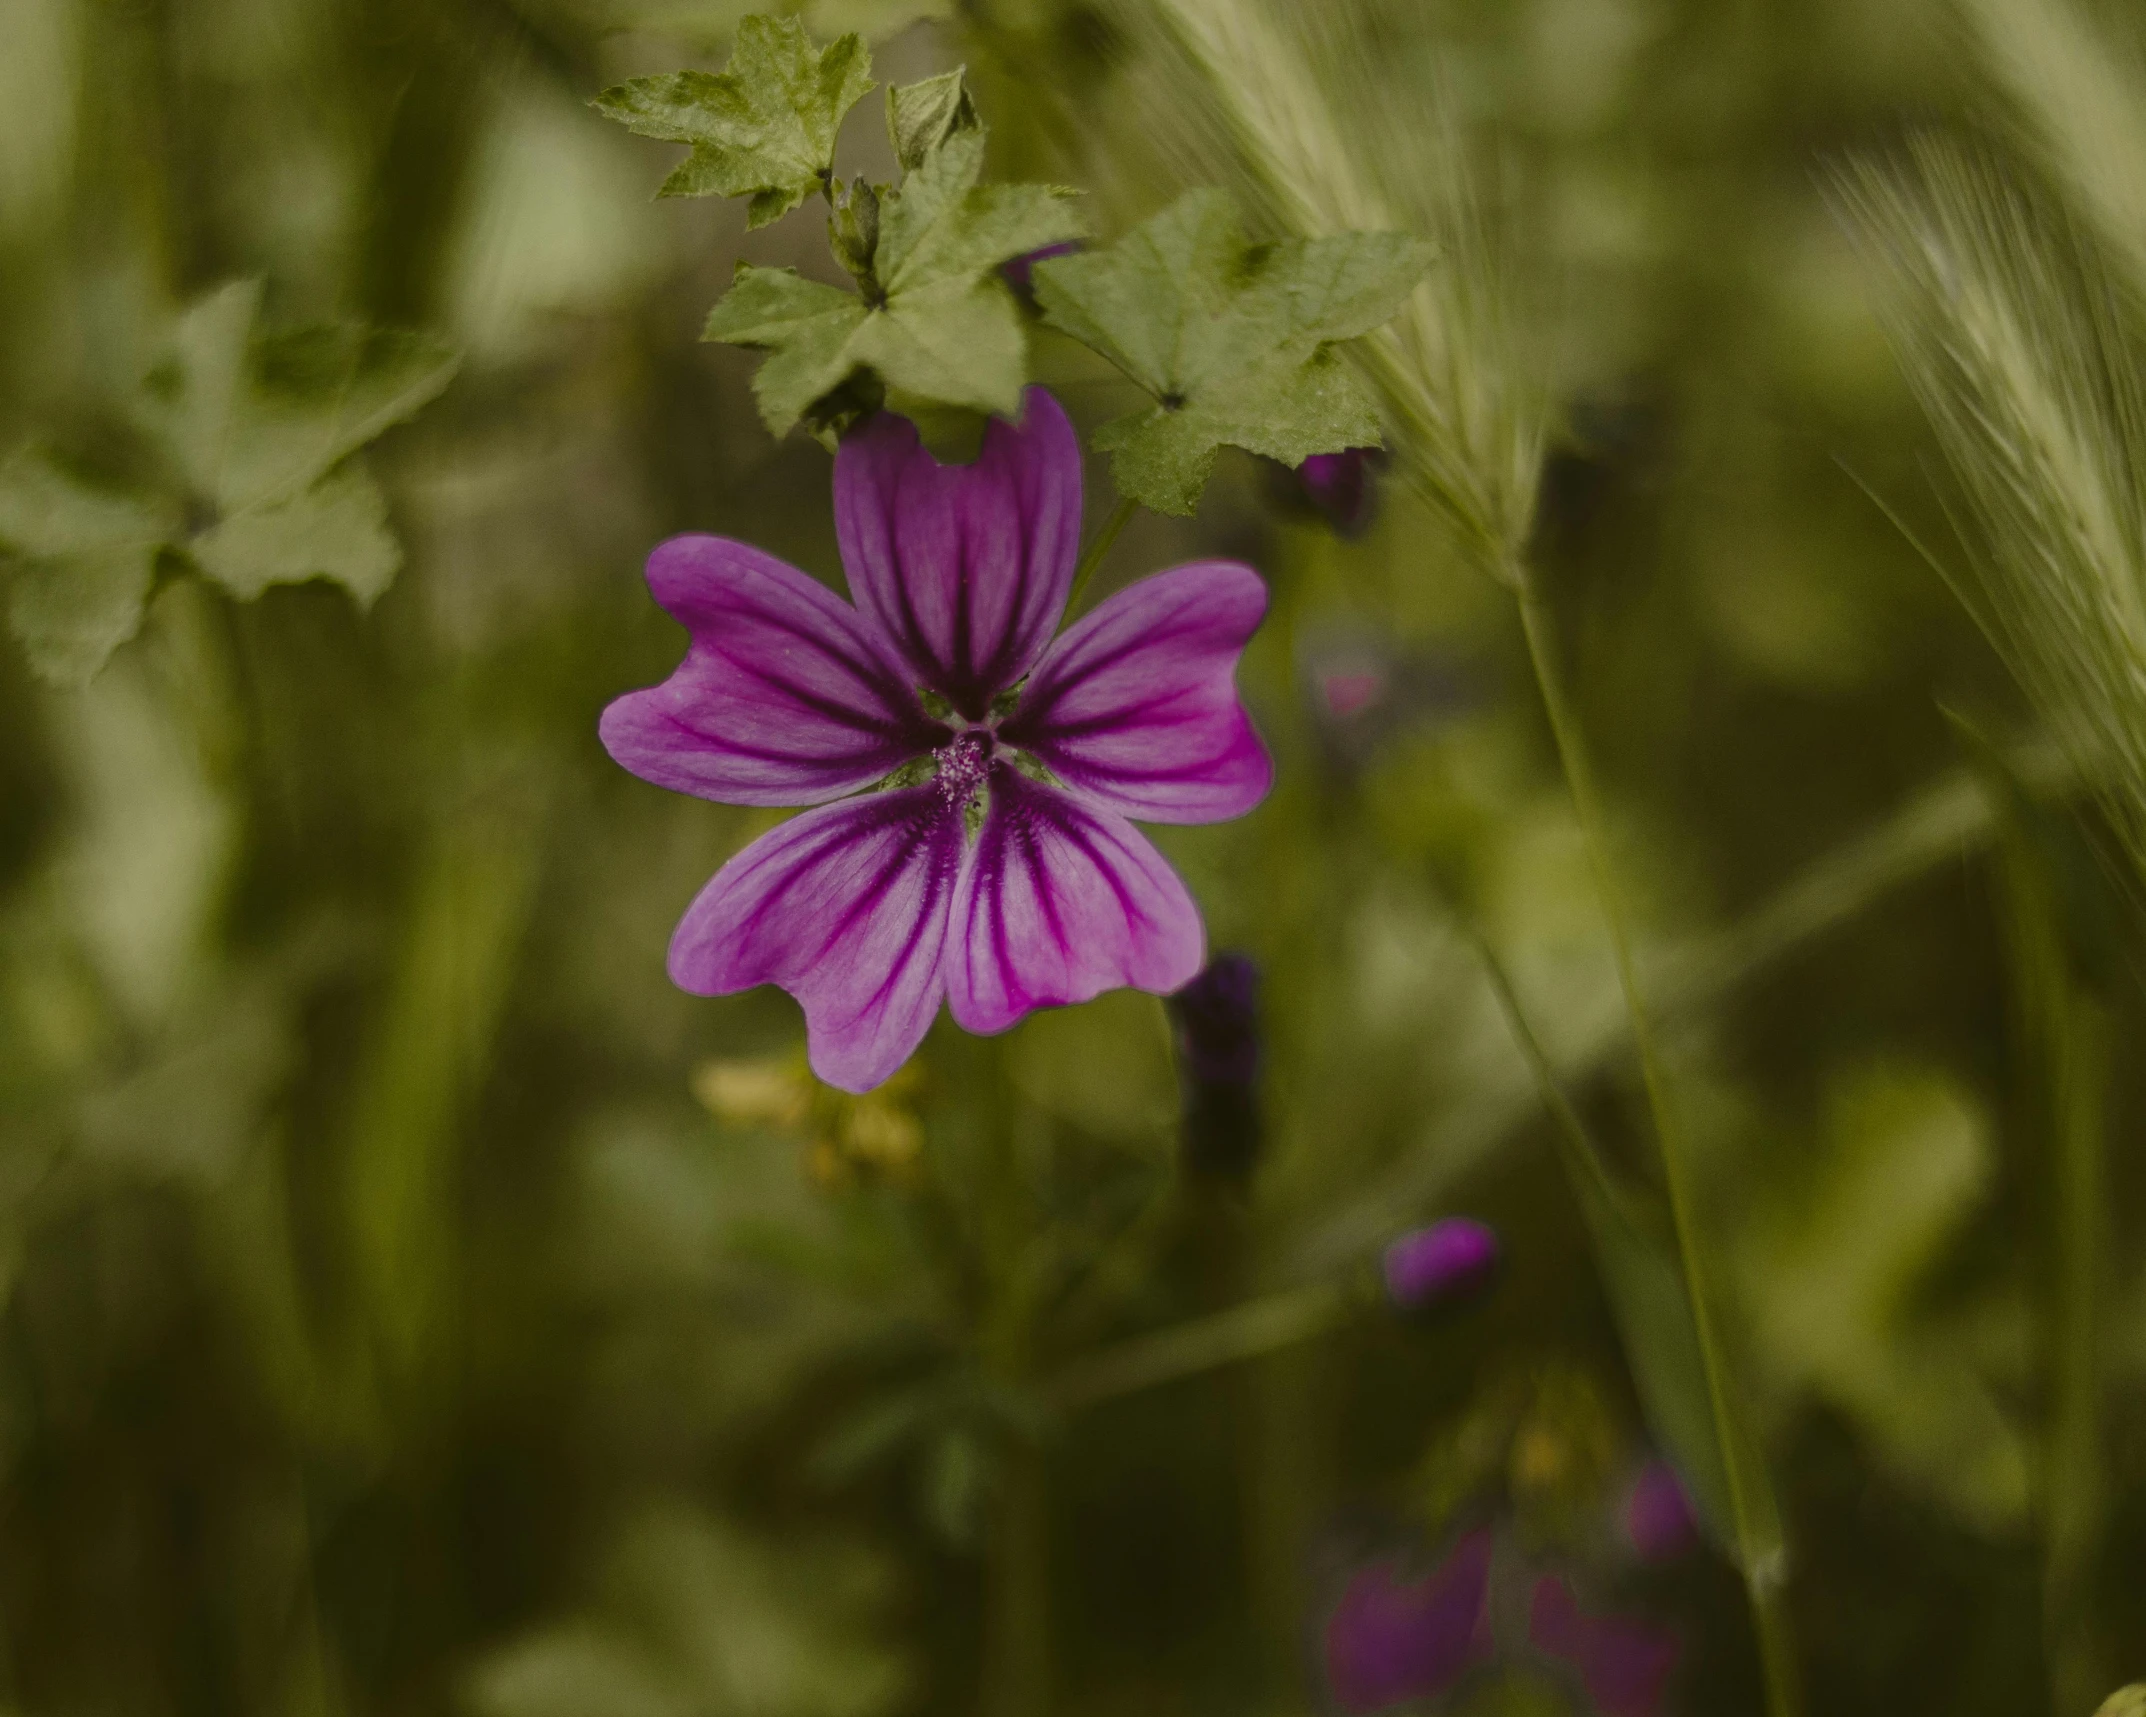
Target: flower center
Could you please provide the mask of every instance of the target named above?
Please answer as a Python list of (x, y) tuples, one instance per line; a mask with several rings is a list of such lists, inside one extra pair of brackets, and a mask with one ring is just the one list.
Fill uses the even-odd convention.
[(936, 766), (935, 781), (947, 805), (967, 807), (985, 784), (996, 743), (988, 732), (972, 729), (961, 733), (948, 744), (935, 750), (933, 755)]

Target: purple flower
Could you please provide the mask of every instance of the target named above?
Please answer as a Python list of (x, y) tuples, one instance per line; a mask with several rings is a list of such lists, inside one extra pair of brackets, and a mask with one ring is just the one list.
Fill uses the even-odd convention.
[(1699, 1540), (1698, 1522), (1687, 1493), (1674, 1469), (1665, 1460), (1650, 1459), (1637, 1474), (1625, 1503), (1624, 1519), (1627, 1535), (1636, 1553), (1643, 1561), (1662, 1562), (1680, 1558), (1695, 1548)]
[(842, 443), (834, 473), (836, 531), (855, 606), (771, 555), (730, 539), (686, 535), (659, 545), (647, 565), (651, 592), (690, 633), (686, 659), (664, 684), (618, 698), (603, 714), (601, 738), (616, 761), (654, 784), (736, 804), (810, 807), (732, 857), (689, 907), (670, 944), (669, 974), (685, 990), (715, 996), (775, 982), (803, 1005), (812, 1067), (827, 1084), (861, 1092), (886, 1079), (915, 1049), (945, 999), (966, 1030), (997, 1033), (1037, 1006), (1079, 1002), (1120, 984), (1168, 994), (1201, 967), (1203, 927), (1183, 883), (1127, 818), (1198, 824), (1242, 815), (1267, 792), (1273, 768), (1235, 694), (1234, 664), (1265, 610), (1265, 588), (1248, 566), (1212, 560), (1166, 570), (1114, 595), (1054, 640), (1079, 550), (1082, 463), (1072, 425), (1046, 391), (1029, 389), (1021, 425), (994, 420), (972, 465), (942, 466), (908, 421), (882, 412)]
[(1323, 1642), (1328, 1679), (1335, 1701), (1345, 1712), (1364, 1713), (1443, 1693), (1494, 1650), (1486, 1604), (1494, 1538), (1487, 1529), (1465, 1536), (1444, 1563), (1413, 1585), (1400, 1582), (1398, 1561), (1379, 1562), (1358, 1570), (1328, 1621)]
[(1591, 1700), (1605, 1717), (1654, 1717), (1682, 1649), (1676, 1633), (1641, 1621), (1584, 1615), (1565, 1580), (1546, 1575), (1534, 1587), (1530, 1613), (1530, 1641), (1537, 1650), (1571, 1664), (1578, 1672)]
[(1467, 1218), (1451, 1218), (1403, 1235), (1388, 1245), (1383, 1258), (1383, 1270), (1389, 1296), (1398, 1307), (1413, 1310), (1448, 1301), (1477, 1290), (1487, 1283), (1499, 1260), (1500, 1247), (1496, 1232), (1486, 1224)]
[(1059, 256), (1078, 252), (1084, 248), (1080, 240), (1070, 240), (1042, 247), (1014, 258), (1000, 266), (1000, 274), (1021, 298), (1033, 303), (1032, 270), (1037, 263)]
[(1310, 455), (1295, 470), (1303, 501), (1324, 517), (1339, 534), (1352, 537), (1367, 527), (1376, 509), (1375, 469), (1385, 461), (1383, 451), (1373, 448), (1351, 448), (1337, 453)]

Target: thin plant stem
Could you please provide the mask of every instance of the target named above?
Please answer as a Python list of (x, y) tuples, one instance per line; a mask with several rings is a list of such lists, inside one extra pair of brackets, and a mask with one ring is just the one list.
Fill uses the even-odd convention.
[(1589, 1181), (1607, 1196), (1614, 1193), (1594, 1146), (1518, 996), (1507, 969), (1472, 918), (1462, 917), (1460, 923), (1477, 953), (1509, 1029), (1535, 1081), (1540, 1098), (1556, 1124), (1556, 1136), (1570, 1172)]
[(2056, 1717), (2086, 1717), (2104, 1689), (2093, 1630), (2092, 1569), (2099, 1547), (2105, 1488), (2100, 1404), (2101, 1306), (2106, 1187), (2104, 1137), (2112, 1027), (2107, 1006), (2082, 979), (2070, 954), (2048, 865), (2023, 823), (2019, 799), (2005, 822), (2002, 875), (2008, 908), (2017, 1027), (2032, 1059), (2038, 1116), (2034, 1131), (2046, 1140), (2051, 1179), (2051, 1268), (2047, 1281), (2047, 1420), (2043, 1462), (2043, 1623)]
[(991, 1555), (981, 1717), (1046, 1717), (1052, 1689), (1050, 1626), (1050, 1556), (1046, 1456), (1041, 1444), (1020, 1438), (1002, 1456)]
[[(1050, 1219), (1037, 1195), (1037, 1175), (1048, 1176), (1049, 1129), (1016, 1087), (1003, 1042), (974, 1045), (975, 1069), (989, 1102), (979, 1165), (977, 1247), (983, 1277), (976, 1332), (979, 1362), (987, 1379), (1012, 1397), (1028, 1397), (1034, 1381), (1039, 1317), (1056, 1246)], [(1051, 1448), (1040, 1424), (1014, 1425), (1001, 1437), (990, 1525), (980, 1675), (979, 1717), (1047, 1717), (1054, 1698), (1054, 1624), (1052, 1599)]]
[(1357, 1298), (1344, 1283), (1320, 1282), (1251, 1299), (1229, 1309), (1116, 1344), (1060, 1372), (1045, 1389), (1051, 1407), (1066, 1412), (1223, 1365), (1268, 1354), (1326, 1332), (1349, 1318)]
[(1704, 1364), (1709, 1402), (1726, 1475), (1741, 1569), (1757, 1637), (1770, 1717), (1796, 1717), (1801, 1709), (1800, 1683), (1785, 1604), (1783, 1557), (1759, 1525), (1768, 1481), (1740, 1430), (1713, 1300), (1698, 1242), (1688, 1147), (1635, 963), (1623, 901), (1609, 849), (1607, 827), (1583, 738), (1559, 673), (1549, 613), (1525, 568), (1516, 566), (1511, 577), (1532, 668), (1595, 876), (1657, 1136), (1675, 1239)]
[(2110, 1018), (2102, 1004), (2074, 989), (2067, 998), (2061, 1038), (2053, 1044), (2057, 1267), (2054, 1301), (2055, 1365), (2047, 1479), (2048, 1516), (2044, 1586), (2058, 1717), (2085, 1717), (2104, 1686), (2093, 1633), (2092, 1570), (2100, 1545), (2105, 1491), (2100, 1402), (2100, 1301), (2105, 1213), (2104, 1116), (2109, 1074)]
[(1121, 497), (1114, 509), (1094, 534), (1078, 561), (1069, 589), (1066, 606), (1069, 613), (1075, 608), (1088, 581), (1106, 556), (1137, 509), (1138, 503), (1128, 497)]
[[(1877, 824), (1811, 863), (1743, 918), (1670, 950), (1650, 971), (1654, 1014), (1659, 1021), (1702, 1014), (1785, 956), (1838, 929), (1887, 893), (1929, 876), (1943, 865), (1966, 863), (1991, 846), (1998, 819), (1987, 784), (1972, 770), (1957, 768), (1932, 781)], [(1399, 1164), (1321, 1224), (1295, 1249), (1298, 1274), (1326, 1271), (1363, 1252), (1407, 1213), (1424, 1206), (1536, 1111), (1532, 1081), (1508, 1081), (1443, 1121)], [(1599, 1015), (1557, 1059), (1558, 1078), (1571, 1089), (1624, 1062), (1631, 1054), (1630, 1022), (1621, 1008)], [(2077, 791), (2080, 780), (2059, 748), (2040, 743), (2006, 752), (2008, 766), (2037, 791), (2060, 797)]]

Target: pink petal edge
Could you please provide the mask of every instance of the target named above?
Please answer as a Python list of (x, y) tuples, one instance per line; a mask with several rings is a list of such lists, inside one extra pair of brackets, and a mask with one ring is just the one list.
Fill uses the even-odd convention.
[(927, 785), (879, 793), (807, 810), (754, 841), (724, 865), (688, 908), (671, 941), (668, 964), (673, 982), (693, 993), (718, 996), (773, 982), (797, 998), (806, 1016), (809, 1060), (818, 1078), (853, 1093), (872, 1089), (900, 1067), (928, 1031), (945, 991), (943, 961), (949, 916), (963, 859), (962, 816), (935, 787)]

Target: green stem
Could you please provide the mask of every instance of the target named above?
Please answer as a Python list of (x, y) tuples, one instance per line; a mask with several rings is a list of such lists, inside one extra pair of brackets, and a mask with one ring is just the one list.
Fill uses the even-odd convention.
[[(1962, 863), (1990, 845), (1998, 819), (1987, 784), (1970, 770), (1956, 768), (1917, 792), (1882, 822), (1815, 861), (1740, 921), (1671, 949), (1656, 965), (1653, 998), (1657, 1020), (1701, 1015), (1774, 962), (1844, 925), (1886, 893), (1949, 863)], [(1395, 1168), (1318, 1226), (1296, 1249), (1294, 1265), (1300, 1275), (1330, 1270), (1381, 1241), (1398, 1221), (1427, 1204), (1535, 1113), (1537, 1092), (1533, 1081), (1507, 1081), (1449, 1114)], [(1631, 1055), (1630, 1022), (1621, 1009), (1588, 1023), (1554, 1066), (1558, 1080), (1570, 1088), (1598, 1076)], [(2038, 745), (2006, 753), (2007, 765), (2037, 791), (2060, 797), (2075, 789), (2078, 777), (2054, 748)]]
[(2048, 1336), (2047, 1417), (2043, 1475), (2043, 1623), (2056, 1717), (2085, 1717), (2104, 1690), (2093, 1627), (2093, 1569), (2100, 1543), (2105, 1484), (2100, 1411), (2101, 1355), (2100, 1311), (2105, 1212), (2104, 1132), (2112, 1027), (2107, 1008), (2079, 978), (2047, 860), (2027, 825), (2025, 801), (2013, 796), (2005, 827), (2003, 874), (2008, 898), (2017, 1025), (2032, 1060), (2039, 1132), (2048, 1142), (2052, 1182), (2052, 1263), (2044, 1314)]
[(1738, 1551), (1759, 1648), (1771, 1717), (1795, 1717), (1801, 1708), (1800, 1686), (1786, 1611), (1781, 1551), (1761, 1522), (1769, 1511), (1770, 1487), (1756, 1454), (1741, 1432), (1708, 1279), (1698, 1244), (1689, 1149), (1671, 1092), (1649, 1009), (1639, 983), (1622, 897), (1609, 851), (1607, 826), (1578, 723), (1558, 672), (1550, 616), (1525, 568), (1514, 568), (1513, 583), (1529, 657), (1595, 875), (1658, 1141), (1674, 1234), (1704, 1363), (1708, 1396), (1728, 1483)]
[(1121, 498), (1114, 509), (1086, 546), (1076, 567), (1069, 590), (1066, 606), (1068, 614), (1073, 611), (1085, 586), (1137, 509), (1138, 503), (1130, 498)]
[[(1033, 1190), (1030, 1152), (1035, 1121), (1010, 1080), (1003, 1043), (975, 1045), (974, 1053), (988, 1068), (989, 1109), (978, 1178), (977, 1247), (984, 1285), (976, 1333), (981, 1368), (994, 1384), (1015, 1395), (1025, 1392), (1033, 1373), (1038, 1293), (1043, 1263), (1052, 1250), (1048, 1224)], [(1003, 1437), (992, 1511), (980, 1677), (980, 1717), (1046, 1717), (1052, 1690), (1051, 1552), (1048, 1516), (1049, 1451), (1039, 1436), (1016, 1432)]]
[(2100, 1292), (2105, 1189), (2103, 1127), (2109, 1075), (2110, 1020), (2105, 1007), (2072, 987), (2052, 1050), (2058, 1257), (2054, 1302), (2054, 1399), (2048, 1446), (2045, 1606), (2059, 1717), (2082, 1717), (2094, 1707), (2104, 1687), (2093, 1628), (2093, 1569), (2100, 1549), (2104, 1496), (2100, 1386)]
[(1061, 1412), (1074, 1411), (1097, 1402), (1285, 1348), (1334, 1328), (1348, 1317), (1355, 1297), (1341, 1284), (1321, 1282), (1249, 1300), (1229, 1309), (1116, 1344), (1063, 1370), (1045, 1389), (1046, 1400)]
[(1562, 1155), (1574, 1176), (1589, 1182), (1606, 1197), (1616, 1196), (1593, 1144), (1519, 998), (1506, 967), (1472, 919), (1457, 915), (1464, 931), (1475, 948), (1507, 1025), (1529, 1068), (1541, 1100), (1555, 1122)]
[(981, 1717), (1046, 1717), (1051, 1690), (1050, 1635), (1050, 1557), (1045, 1450), (1035, 1441), (1019, 1439), (1003, 1455), (995, 1517), (988, 1592)]

